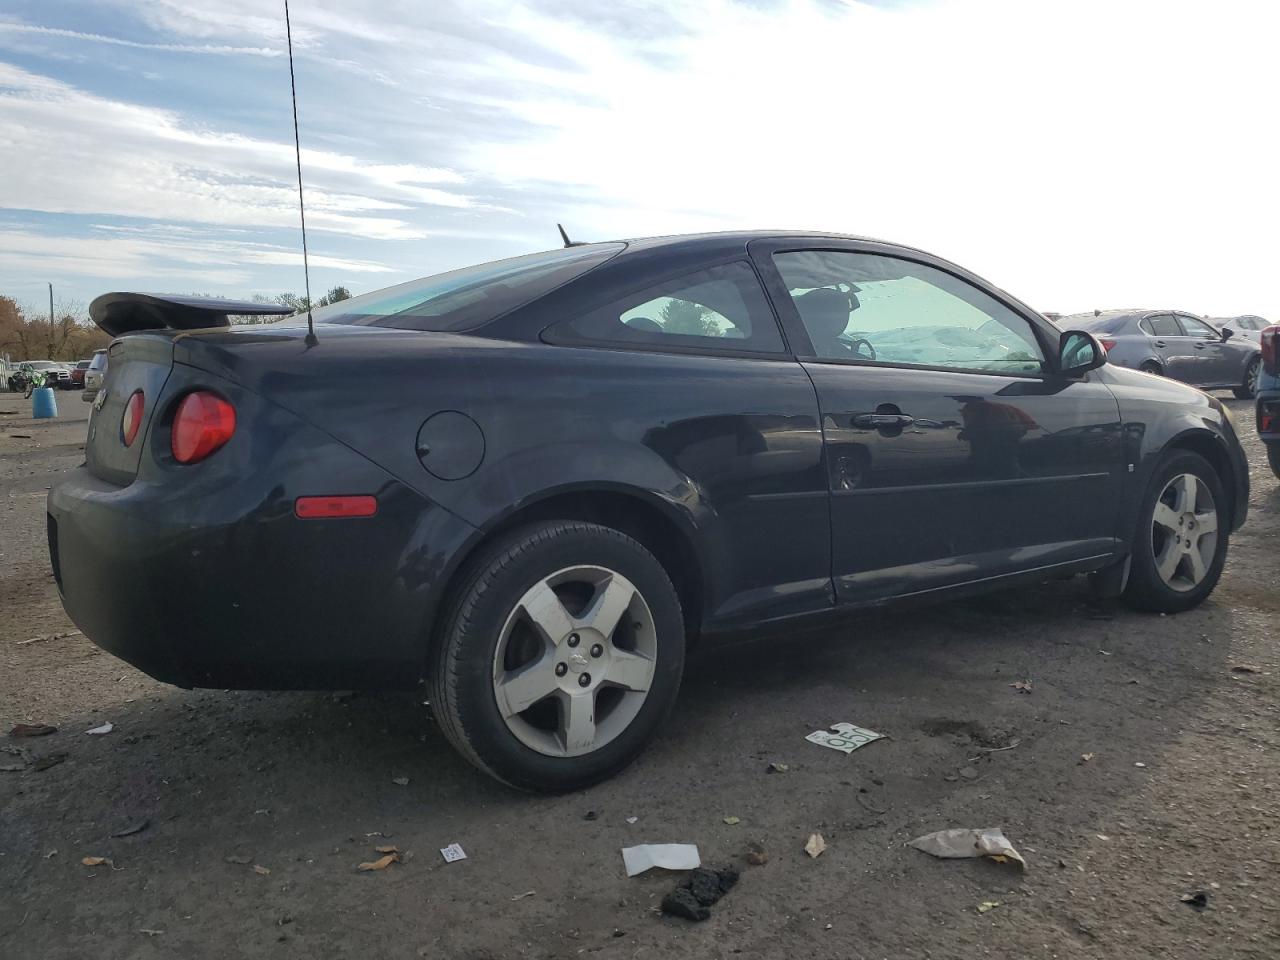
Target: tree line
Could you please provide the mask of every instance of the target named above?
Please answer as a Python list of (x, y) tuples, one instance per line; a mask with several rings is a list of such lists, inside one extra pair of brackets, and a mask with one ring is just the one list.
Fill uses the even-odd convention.
[[(12, 298), (0, 294), (0, 358), (7, 353), (13, 362), (36, 360), (75, 361), (89, 358), (95, 350), (104, 349), (113, 338), (93, 325), (83, 304), (73, 302), (57, 304), (52, 322), (46, 312), (32, 307), (25, 307)], [(294, 314), (305, 313), (311, 305), (306, 297), (287, 292), (272, 296), (257, 294), (252, 298), (255, 302), (280, 304), (291, 308)], [(350, 289), (340, 285), (330, 289), (313, 303), (316, 308), (351, 298)], [(232, 323), (256, 323), (269, 322), (275, 318), (231, 316)]]
[(58, 305), (51, 322), (47, 313), (24, 307), (12, 298), (0, 295), (0, 356), (8, 354), (13, 361), (40, 360), (75, 361), (90, 357), (95, 350), (105, 348), (111, 340), (110, 336), (91, 323), (82, 305), (73, 303)]

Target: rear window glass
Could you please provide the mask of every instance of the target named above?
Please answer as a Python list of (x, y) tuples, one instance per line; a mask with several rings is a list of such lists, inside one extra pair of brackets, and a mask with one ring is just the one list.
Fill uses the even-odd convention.
[(575, 342), (699, 352), (741, 352), (782, 353), (784, 348), (779, 328), (755, 272), (747, 262), (734, 262), (707, 268), (673, 278), (550, 328), (546, 337), (552, 342)]
[(1061, 318), (1055, 323), (1062, 329), (1079, 329), (1096, 333), (1103, 332), (1115, 332), (1129, 322), (1129, 315), (1096, 316), (1092, 314), (1078, 314)]
[(1145, 318), (1140, 325), (1145, 332), (1153, 336), (1170, 336), (1175, 337), (1183, 335), (1176, 319), (1172, 315), (1164, 314)]
[(588, 272), (625, 248), (624, 243), (598, 243), (517, 257), (469, 267), (393, 286), (313, 310), (314, 321), (324, 323), (377, 326), (426, 331), (454, 331), (471, 329), (523, 305)]

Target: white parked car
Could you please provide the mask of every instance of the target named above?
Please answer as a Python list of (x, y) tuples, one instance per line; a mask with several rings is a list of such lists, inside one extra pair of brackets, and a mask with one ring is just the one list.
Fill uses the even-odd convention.
[(84, 383), (84, 389), (81, 395), (83, 401), (92, 402), (96, 397), (102, 385), (107, 366), (107, 351), (105, 349), (95, 351), (89, 367), (85, 372)]

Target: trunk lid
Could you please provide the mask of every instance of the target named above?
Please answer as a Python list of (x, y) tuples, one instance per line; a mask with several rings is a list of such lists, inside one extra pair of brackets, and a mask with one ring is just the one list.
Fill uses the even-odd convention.
[[(174, 349), (172, 335), (164, 332), (133, 334), (113, 342), (109, 348), (107, 374), (92, 407), (86, 449), (86, 466), (93, 475), (105, 481), (122, 486), (128, 485), (136, 477), (143, 448), (151, 442), (150, 430), (162, 391), (172, 370)], [(132, 444), (125, 446), (122, 422), (129, 399), (136, 391), (142, 391), (144, 399), (142, 421)]]

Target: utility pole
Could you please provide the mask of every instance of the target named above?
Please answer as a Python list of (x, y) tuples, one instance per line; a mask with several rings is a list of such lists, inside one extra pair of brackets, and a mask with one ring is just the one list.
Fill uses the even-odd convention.
[(53, 292), (51, 281), (48, 283), (49, 291), (49, 317), (51, 328), (54, 322), (54, 315)]

